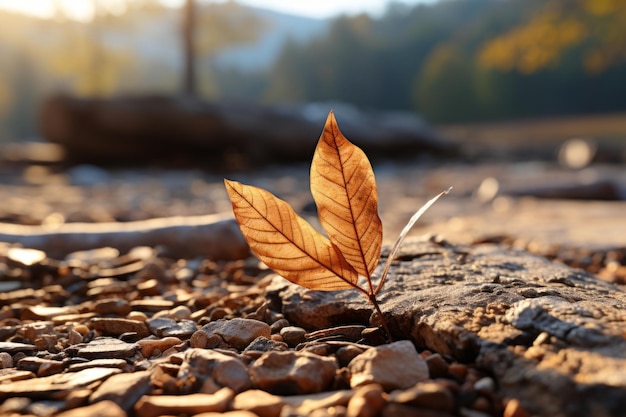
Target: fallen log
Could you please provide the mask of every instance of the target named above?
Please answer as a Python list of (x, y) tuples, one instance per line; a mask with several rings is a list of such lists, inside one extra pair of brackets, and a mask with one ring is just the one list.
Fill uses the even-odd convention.
[(51, 258), (61, 259), (72, 252), (103, 247), (113, 247), (124, 253), (135, 247), (142, 246), (159, 247), (163, 255), (178, 258), (189, 258), (197, 256), (203, 256), (213, 260), (232, 260), (246, 258), (250, 251), (234, 219), (219, 215), (159, 218), (132, 222), (98, 223), (66, 223), (52, 229), (41, 226), (31, 226), (0, 223), (0, 242), (22, 245), (22, 247), (42, 250)]
[(88, 99), (57, 95), (45, 101), (40, 112), (40, 126), (44, 139), (62, 145), (70, 161), (109, 164), (131, 164), (162, 163), (191, 160), (202, 161), (207, 168), (214, 166), (238, 168), (277, 162), (308, 161), (322, 129), (326, 115), (334, 106), (343, 133), (372, 156), (408, 156), (423, 152), (438, 153), (451, 153), (456, 148), (449, 142), (444, 140), (425, 122), (412, 112), (364, 112), (344, 104), (329, 104), (294, 106), (261, 106), (246, 102), (208, 102), (197, 99), (172, 96), (121, 97), (112, 99)]

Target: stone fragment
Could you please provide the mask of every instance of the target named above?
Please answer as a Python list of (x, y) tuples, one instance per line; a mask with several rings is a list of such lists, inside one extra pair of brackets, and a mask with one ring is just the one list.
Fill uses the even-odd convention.
[(92, 417), (127, 417), (127, 413), (117, 404), (114, 401), (107, 400), (99, 402), (86, 406), (72, 409), (55, 415), (58, 417), (83, 417), (87, 416)]
[(75, 352), (77, 356), (89, 359), (94, 359), (127, 358), (133, 356), (138, 349), (138, 345), (135, 343), (129, 343), (113, 338), (103, 337), (95, 339), (89, 343), (76, 345), (68, 348)]
[(175, 320), (190, 319), (191, 315), (191, 310), (186, 306), (181, 306), (183, 305), (176, 307), (169, 312), (169, 316)]
[(354, 394), (354, 391), (350, 390), (340, 390), (304, 395), (294, 395), (281, 397), (283, 402), (297, 415), (309, 415), (316, 410), (325, 409), (332, 407), (346, 406), (351, 398)]
[(454, 397), (450, 391), (445, 387), (435, 382), (419, 382), (414, 386), (406, 390), (392, 392), (388, 401), (422, 408), (439, 410), (452, 413), (455, 408), (455, 402)]
[(151, 371), (138, 371), (140, 372), (124, 373), (111, 376), (100, 385), (89, 397), (90, 402), (95, 403), (108, 400), (113, 401), (123, 409), (129, 412), (135, 403), (144, 395), (148, 393), (151, 388), (150, 381)]
[(307, 352), (286, 351), (288, 352), (266, 352), (249, 367), (250, 375), (254, 386), (279, 395), (294, 395), (320, 392), (330, 386), (337, 370), (337, 363), (333, 358), (323, 357)]
[(118, 316), (123, 317), (129, 314), (132, 309), (128, 301), (123, 299), (117, 298), (108, 298), (99, 300), (94, 303), (94, 309), (97, 314), (102, 315), (114, 315)]
[(96, 359), (81, 363), (75, 363), (70, 365), (68, 370), (74, 372), (89, 368), (94, 367), (115, 368), (123, 370), (129, 367), (129, 365), (126, 360), (122, 359)]
[(374, 417), (378, 416), (386, 403), (387, 402), (384, 397), (384, 390), (379, 384), (369, 384), (359, 388), (350, 399), (346, 411), (346, 417)]
[(354, 358), (364, 352), (364, 349), (360, 347), (352, 345), (348, 345), (342, 347), (338, 349), (335, 355), (338, 361), (340, 367), (344, 367), (348, 365)]
[(0, 353), (0, 369), (5, 369), (14, 367), (13, 366), (13, 358), (8, 352), (4, 351)]
[(61, 361), (41, 358), (33, 356), (29, 356), (18, 361), (17, 368), (21, 370), (31, 371), (39, 376), (49, 376), (61, 372), (67, 366), (67, 361)]
[(305, 340), (306, 330), (300, 327), (292, 326), (286, 326), (280, 330), (280, 335), (285, 343), (292, 347), (294, 347)]
[(442, 378), (447, 376), (448, 374), (449, 365), (442, 356), (438, 353), (434, 353), (424, 358), (428, 366), (429, 372), (431, 378)]
[(342, 326), (332, 327), (308, 333), (306, 336), (306, 340), (318, 340), (322, 339), (327, 340), (344, 340), (356, 342), (362, 338), (362, 332), (367, 328), (362, 325), (344, 325)]
[(231, 388), (235, 392), (240, 392), (250, 388), (251, 384), (250, 378), (246, 366), (238, 359), (213, 350), (197, 349), (188, 349), (184, 354), (184, 362), (178, 374), (178, 379), (185, 383), (193, 385), (208, 378), (213, 380), (218, 386)]
[(208, 323), (201, 330), (205, 332), (210, 336), (214, 334), (218, 335), (229, 345), (239, 350), (243, 350), (251, 342), (259, 336), (269, 338), (271, 333), (270, 326), (266, 323), (257, 320), (249, 319), (235, 318), (230, 320), (222, 319)]
[(150, 333), (144, 322), (122, 318), (93, 318), (91, 321), (94, 329), (99, 330), (102, 334), (106, 335), (119, 336), (125, 333), (135, 333), (139, 339), (149, 336)]
[(149, 312), (155, 313), (161, 311), (170, 309), (174, 306), (174, 302), (168, 300), (158, 299), (146, 299), (134, 300), (130, 302), (131, 308), (138, 311)]
[(189, 338), (193, 333), (197, 331), (197, 324), (191, 320), (183, 320), (177, 321), (168, 317), (156, 317), (145, 320), (152, 334), (158, 337), (170, 337)]
[(194, 414), (209, 412), (215, 412), (220, 413), (226, 411), (230, 402), (234, 396), (234, 392), (228, 388), (222, 388), (214, 394), (199, 394), (179, 395), (175, 396), (171, 395), (157, 395), (153, 396), (145, 395), (139, 399), (134, 408), (137, 417), (151, 417), (165, 415)]
[(0, 384), (4, 383), (8, 383), (14, 381), (18, 381), (33, 378), (37, 375), (30, 371), (22, 371), (15, 368), (10, 368), (8, 369), (4, 369), (0, 370)]
[(280, 351), (285, 351), (289, 349), (288, 345), (286, 343), (272, 340), (267, 338), (263, 336), (260, 336), (255, 339), (245, 348), (244, 352), (257, 352)]
[(251, 389), (252, 390), (245, 391), (235, 396), (232, 407), (237, 410), (243, 410), (251, 412), (260, 417), (278, 417), (284, 405), (282, 398), (280, 397), (261, 390)]
[(252, 412), (243, 410), (236, 410), (234, 411), (230, 411), (222, 413), (211, 412), (205, 413), (200, 413), (195, 415), (194, 417), (262, 417)]
[(409, 341), (405, 340), (384, 345), (369, 349), (352, 360), (348, 366), (352, 374), (350, 384), (353, 388), (372, 383), (380, 384), (386, 390), (409, 388), (418, 382), (428, 379), (429, 373), (427, 364), (418, 354), (413, 344)]
[(0, 342), (0, 352), (5, 352), (12, 355), (18, 352), (22, 352), (28, 355), (33, 354), (37, 350), (36, 346), (29, 344), (20, 343), (12, 342)]
[(72, 314), (77, 314), (78, 310), (75, 308), (70, 306), (64, 307), (57, 307), (35, 306), (30, 306), (22, 309), (20, 316), (21, 320), (50, 320), (57, 316), (67, 315)]
[(163, 338), (152, 339), (148, 338), (137, 341), (142, 355), (144, 358), (148, 358), (152, 356), (154, 351), (158, 350), (161, 354), (171, 347), (182, 343), (181, 339), (174, 337), (165, 337)]
[(41, 398), (44, 397), (51, 397), (60, 398), (75, 389), (84, 387), (107, 378), (122, 371), (118, 369), (106, 368), (90, 368), (79, 372), (72, 372), (52, 375), (50, 376), (17, 381), (6, 384), (0, 384), (0, 399), (11, 397), (20, 396)]
[(515, 399), (509, 399), (506, 404), (505, 409), (504, 407), (503, 417), (529, 417), (528, 413), (522, 406), (519, 400)]

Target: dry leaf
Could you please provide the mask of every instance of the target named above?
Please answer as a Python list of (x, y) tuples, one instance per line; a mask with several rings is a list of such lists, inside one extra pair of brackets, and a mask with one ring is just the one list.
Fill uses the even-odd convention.
[(368, 158), (362, 150), (349, 142), (339, 130), (333, 112), (330, 112), (313, 158), (310, 177), (312, 194), (317, 206), (320, 222), (331, 240), (339, 249), (346, 259), (358, 273), (370, 279), (372, 273), (377, 266), (382, 244), (382, 223), (378, 214), (378, 198), (374, 174)]
[[(331, 110), (315, 151), (311, 168), (311, 190), (318, 209), (320, 221), (329, 238), (322, 235), (295, 213), (289, 204), (264, 190), (225, 179), (225, 185), (233, 207), (234, 214), (244, 236), (254, 253), (273, 270), (292, 282), (307, 288), (319, 290), (337, 290), (353, 288), (363, 293), (373, 305), (390, 340), (391, 335), (376, 299), (397, 250), (408, 231), (430, 205), (450, 190), (445, 191), (431, 200), (415, 214), (400, 235), (394, 246), (376, 289), (372, 282), (372, 274), (378, 263), (382, 242), (382, 223), (378, 215), (378, 197), (373, 170), (364, 152), (346, 139), (339, 130), (334, 115)], [(364, 289), (358, 285), (359, 274), (367, 278), (369, 289)]]
[(238, 182), (225, 180), (226, 189), (232, 203), (235, 216), (244, 236), (254, 253), (273, 270), (290, 281), (310, 289), (329, 290), (336, 290), (352, 288), (357, 284), (358, 274), (346, 261), (341, 252), (302, 218), (296, 214), (289, 204), (260, 188), (244, 185)]

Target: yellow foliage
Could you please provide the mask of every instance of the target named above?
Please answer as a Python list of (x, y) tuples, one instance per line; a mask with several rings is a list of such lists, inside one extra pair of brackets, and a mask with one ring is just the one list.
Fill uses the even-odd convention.
[(514, 29), (502, 36), (489, 41), (485, 44), (479, 54), (478, 60), (480, 65), (487, 68), (493, 68), (503, 71), (517, 70), (525, 74), (531, 74), (546, 68), (558, 64), (561, 52), (566, 48), (577, 44), (587, 36), (587, 31), (584, 25), (573, 17), (564, 17), (560, 10), (552, 10), (548, 12), (540, 13), (531, 19), (529, 23)]

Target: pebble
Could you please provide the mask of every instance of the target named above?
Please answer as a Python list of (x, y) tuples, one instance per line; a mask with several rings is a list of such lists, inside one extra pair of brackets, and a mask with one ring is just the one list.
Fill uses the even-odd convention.
[(99, 330), (103, 335), (119, 336), (125, 333), (135, 333), (137, 338), (143, 338), (149, 336), (150, 332), (144, 322), (122, 318), (93, 318), (91, 321), (94, 329)]
[(82, 371), (57, 374), (49, 376), (16, 381), (9, 383), (0, 384), (0, 398), (6, 396), (17, 397), (15, 396), (35, 397), (39, 398), (44, 397), (50, 397), (61, 391), (70, 391), (79, 388), (85, 387), (95, 382), (103, 380), (113, 375), (122, 372), (118, 369), (94, 367)]
[(37, 349), (35, 345), (29, 344), (20, 343), (12, 342), (0, 342), (0, 352), (5, 352), (10, 354), (14, 354), (18, 352), (23, 352), (26, 354), (33, 354)]
[(368, 384), (356, 390), (356, 391), (348, 403), (346, 413), (346, 417), (377, 417), (387, 402), (384, 396), (384, 391), (381, 385), (375, 384)]
[(169, 315), (170, 317), (176, 320), (189, 319), (191, 315), (191, 310), (186, 306), (179, 306), (169, 311)]
[(451, 392), (446, 388), (436, 382), (419, 382), (413, 387), (403, 391), (393, 391), (388, 401), (403, 404), (429, 409), (439, 410), (452, 413), (455, 408), (455, 399)]
[(14, 367), (13, 366), (13, 358), (8, 352), (4, 351), (0, 353), (0, 369), (5, 369)]
[(93, 308), (95, 312), (101, 315), (116, 315), (122, 317), (128, 315), (132, 309), (128, 301), (123, 299), (115, 298), (108, 298), (96, 301)]
[(139, 371), (130, 373), (121, 373), (110, 377), (106, 380), (90, 395), (89, 400), (92, 403), (109, 400), (113, 401), (125, 410), (131, 410), (134, 404), (144, 395), (148, 393), (151, 388), (150, 379), (152, 371)]
[(104, 401), (98, 402), (87, 406), (76, 408), (55, 415), (58, 417), (82, 417), (86, 416), (105, 417), (127, 417), (127, 414), (119, 405), (112, 401), (108, 400)]
[(176, 337), (163, 337), (165, 338), (144, 339), (137, 341), (141, 353), (144, 358), (148, 358), (152, 356), (155, 349), (162, 353), (171, 347), (182, 343), (182, 340)]
[(255, 339), (260, 336), (269, 338), (271, 333), (270, 326), (266, 323), (257, 320), (238, 318), (234, 318), (230, 320), (221, 319), (204, 325), (201, 330), (210, 336), (215, 334), (220, 336), (227, 344), (238, 350), (243, 350)]
[(354, 358), (364, 352), (364, 349), (353, 345), (347, 345), (339, 348), (335, 354), (339, 364), (339, 366), (344, 367), (348, 365)]
[(530, 415), (522, 406), (519, 400), (515, 399), (509, 399), (506, 404), (505, 409), (504, 407), (503, 417), (529, 417)]
[(308, 352), (299, 352), (295, 351), (277, 352), (273, 351), (265, 353), (250, 366), (249, 371), (254, 386), (272, 393), (282, 395), (292, 395), (314, 393), (322, 391), (330, 386), (338, 369), (336, 361), (332, 358), (319, 356)]
[(285, 351), (289, 349), (287, 344), (281, 341), (277, 341), (267, 338), (263, 336), (260, 336), (255, 339), (245, 348), (244, 352), (258, 352), (279, 351)]
[(177, 377), (181, 380), (187, 380), (193, 384), (196, 380), (203, 381), (206, 379), (212, 379), (218, 386), (231, 388), (235, 392), (241, 392), (251, 387), (251, 382), (248, 370), (241, 360), (213, 350), (197, 349), (188, 349), (184, 354), (184, 362)]
[(171, 337), (188, 338), (198, 330), (196, 322), (186, 319), (178, 321), (168, 317), (154, 317), (146, 320), (146, 323), (152, 334), (158, 337)]
[(285, 343), (292, 347), (294, 347), (305, 340), (306, 330), (302, 328), (294, 326), (285, 326), (280, 331), (280, 335)]
[(96, 359), (80, 363), (74, 363), (69, 366), (68, 371), (78, 371), (89, 368), (94, 367), (116, 368), (124, 370), (124, 369), (129, 368), (129, 364), (123, 359)]
[(448, 372), (449, 366), (446, 360), (438, 353), (434, 353), (427, 356), (425, 360), (428, 366), (431, 378), (443, 378), (447, 376)]
[(310, 415), (317, 410), (322, 410), (327, 411), (334, 408), (346, 406), (354, 394), (354, 391), (350, 390), (339, 390), (306, 395), (293, 395), (282, 397), (282, 399), (288, 409), (289, 409), (296, 415), (302, 415), (306, 416)]
[(233, 390), (226, 388), (222, 388), (214, 394), (206, 394), (170, 395), (146, 395), (141, 397), (134, 408), (137, 417), (153, 417), (163, 415), (194, 414), (209, 412), (215, 412), (220, 413), (226, 411), (230, 402), (234, 396)]
[(495, 381), (490, 377), (483, 377), (474, 383), (474, 389), (478, 391), (494, 392), (495, 388)]
[(260, 417), (278, 417), (284, 405), (282, 398), (264, 391), (255, 389), (252, 389), (241, 393), (236, 396), (233, 401), (233, 408), (239, 410), (243, 410), (251, 412)]
[(276, 333), (280, 333), (281, 329), (285, 327), (290, 326), (290, 322), (283, 318), (278, 320), (277, 320), (270, 325), (270, 329), (272, 334)]
[(171, 309), (174, 305), (174, 302), (168, 300), (158, 299), (148, 299), (134, 300), (130, 302), (132, 309), (144, 312), (151, 312), (153, 313)]
[(349, 364), (349, 368), (352, 374), (349, 385), (353, 388), (372, 383), (378, 383), (386, 390), (405, 389), (429, 378), (429, 371), (426, 363), (417, 352), (413, 344), (409, 341), (399, 341), (367, 350), (353, 359)]
[(128, 343), (114, 338), (104, 337), (102, 338), (95, 339), (89, 343), (76, 345), (73, 347), (68, 348), (75, 352), (77, 356), (89, 359), (122, 358), (127, 358), (133, 356), (140, 347), (134, 343)]

